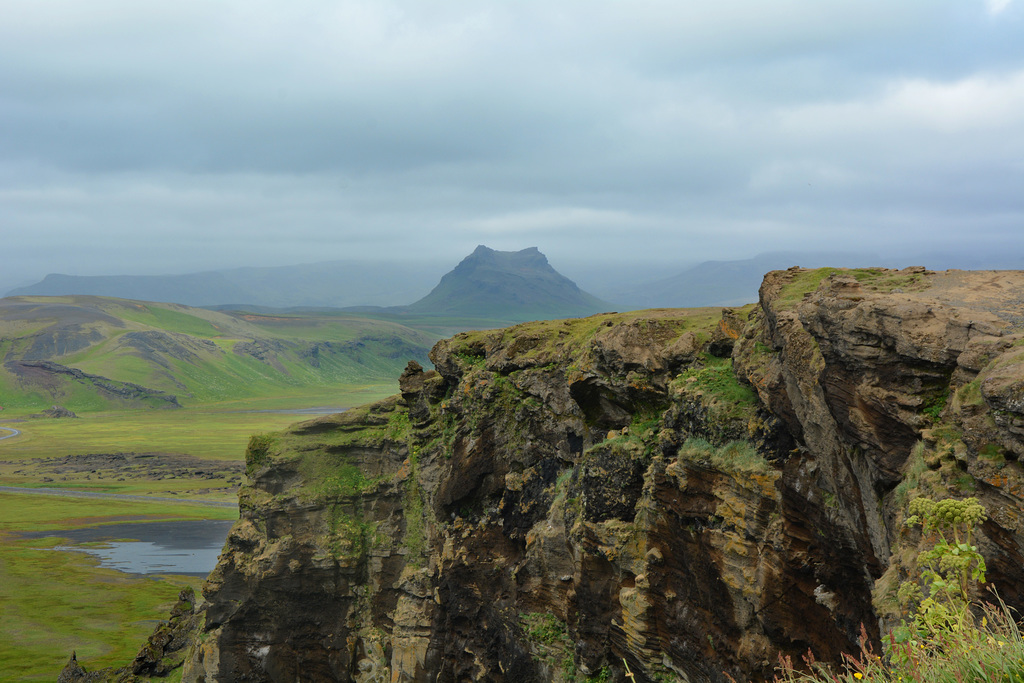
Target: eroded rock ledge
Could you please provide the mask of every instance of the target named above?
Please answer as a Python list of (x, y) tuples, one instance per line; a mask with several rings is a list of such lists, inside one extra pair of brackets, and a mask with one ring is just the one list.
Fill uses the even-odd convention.
[(862, 623), (874, 638), (897, 614), (891, 593), (919, 540), (900, 526), (906, 501), (914, 495), (978, 496), (991, 512), (982, 543), (992, 581), (1011, 605), (1024, 608), (1022, 542), (1024, 418), (1023, 274), (916, 270), (788, 270), (766, 275), (758, 304), (738, 309), (658, 310), (519, 325), (505, 330), (462, 334), (438, 344), (431, 353), (436, 372), (411, 363), (402, 378), (402, 395), (347, 413), (304, 422), (271, 437), (254, 438), (247, 455), (250, 483), (240, 492), (242, 514), (206, 587), (205, 627), (184, 667), (183, 681), (518, 681), (623, 680), (626, 664), (639, 681), (765, 680), (780, 653), (834, 659), (853, 649)]

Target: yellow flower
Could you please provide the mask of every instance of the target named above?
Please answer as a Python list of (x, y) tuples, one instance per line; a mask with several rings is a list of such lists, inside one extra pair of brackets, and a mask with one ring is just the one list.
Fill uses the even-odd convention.
[(855, 672), (853, 675), (858, 680), (863, 678), (863, 674), (859, 672)]

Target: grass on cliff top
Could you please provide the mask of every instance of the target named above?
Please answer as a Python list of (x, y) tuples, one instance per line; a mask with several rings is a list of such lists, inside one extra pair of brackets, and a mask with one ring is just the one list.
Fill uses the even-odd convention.
[(0, 493), (0, 616), (0, 680), (54, 681), (74, 649), (88, 670), (127, 663), (134, 657), (159, 620), (165, 619), (181, 588), (188, 585), (198, 588), (202, 580), (196, 577), (144, 578), (98, 567), (98, 561), (88, 554), (56, 551), (57, 538), (19, 539), (14, 532), (69, 529), (123, 521), (202, 519), (234, 519), (237, 513), (230, 509), (120, 501), (46, 497)]
[(669, 343), (688, 331), (709, 337), (722, 315), (722, 308), (711, 307), (686, 309), (652, 309), (619, 313), (606, 313), (580, 318), (526, 322), (499, 331), (489, 330), (465, 332), (453, 339), (452, 352), (468, 361), (480, 356), (480, 350), (495, 336), (514, 352), (519, 361), (553, 362), (557, 360), (579, 356), (602, 331), (620, 324), (636, 324), (647, 327), (651, 334)]
[(816, 291), (824, 280), (830, 276), (839, 273), (853, 276), (866, 290), (887, 293), (899, 289), (906, 291), (920, 291), (928, 287), (928, 276), (921, 272), (907, 273), (879, 268), (844, 269), (831, 267), (825, 267), (796, 273), (788, 283), (783, 286), (776, 300), (776, 308), (783, 310), (791, 308), (801, 301), (808, 294)]

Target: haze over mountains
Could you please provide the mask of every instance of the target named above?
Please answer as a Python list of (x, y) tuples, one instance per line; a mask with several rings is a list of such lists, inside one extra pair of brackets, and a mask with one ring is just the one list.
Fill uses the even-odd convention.
[(50, 275), (37, 284), (12, 290), (7, 296), (36, 296), (90, 295), (211, 307), (341, 308), (369, 312), (479, 318), (512, 322), (544, 318), (581, 316), (608, 310), (611, 305), (581, 290), (576, 284), (556, 271), (536, 246), (516, 252), (500, 252), (481, 245), (438, 281), (437, 267), (391, 263), (332, 262), (277, 268), (250, 268), (171, 276), (84, 276)]
[(314, 307), (389, 306), (403, 304), (422, 296), (446, 270), (444, 264), (430, 263), (426, 264), (380, 261), (330, 261), (318, 263), (275, 267), (252, 267), (173, 275), (140, 275), (80, 276), (48, 274), (41, 282), (11, 290), (6, 296), (33, 295), (59, 296), (75, 294), (170, 302), (193, 306), (219, 306), (237, 304), (273, 307)]
[(50, 274), (40, 282), (11, 290), (6, 295), (92, 295), (210, 307), (327, 308), (356, 309), (430, 315), (455, 315), (514, 321), (529, 319), (585, 315), (610, 309), (625, 310), (658, 307), (688, 307), (743, 304), (754, 301), (764, 273), (797, 265), (805, 267), (902, 267), (921, 264), (931, 269), (1024, 269), (1024, 259), (1011, 255), (890, 254), (826, 252), (775, 252), (740, 260), (712, 261), (670, 268), (664, 264), (598, 264), (578, 262), (555, 269), (536, 247), (516, 252), (495, 251), (482, 245), (446, 274), (449, 266), (433, 262), (369, 261), (333, 261), (277, 267), (252, 267), (173, 275), (142, 275), (81, 276)]

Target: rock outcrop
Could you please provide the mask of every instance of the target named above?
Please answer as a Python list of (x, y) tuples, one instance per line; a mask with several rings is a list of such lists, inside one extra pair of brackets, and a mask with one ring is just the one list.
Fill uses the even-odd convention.
[(788, 270), (766, 275), (758, 304), (738, 309), (659, 310), (521, 325), (503, 330), (460, 334), (434, 346), (433, 371), (411, 363), (401, 378), (401, 395), (357, 410), (305, 422), (277, 435), (254, 437), (246, 454), (250, 484), (240, 493), (241, 515), (206, 586), (205, 630), (185, 665), (183, 681), (518, 681), (624, 680), (627, 667), (638, 681), (770, 680), (777, 657), (813, 651), (820, 660), (854, 651), (862, 625), (875, 640), (899, 616), (892, 590), (906, 573), (919, 538), (901, 524), (907, 500), (918, 495), (980, 498), (991, 512), (980, 536), (991, 579), (1010, 606), (1024, 607), (1024, 471), (1018, 461), (1024, 450), (1024, 273), (934, 272), (916, 270)]
[(129, 683), (136, 681), (166, 678), (173, 673), (179, 672), (192, 647), (198, 640), (203, 622), (202, 612), (197, 610), (194, 591), (189, 587), (182, 590), (168, 620), (158, 625), (154, 632), (129, 665), (119, 668), (107, 668), (90, 672), (79, 663), (74, 652), (57, 679), (59, 683)]
[(77, 384), (91, 387), (104, 396), (112, 397), (135, 404), (152, 404), (164, 407), (177, 408), (181, 407), (175, 395), (159, 390), (149, 388), (133, 383), (114, 380), (98, 375), (92, 374), (48, 360), (28, 361), (11, 360), (4, 363), (6, 369), (21, 380), (40, 383), (40, 378), (57, 377), (64, 377)]

